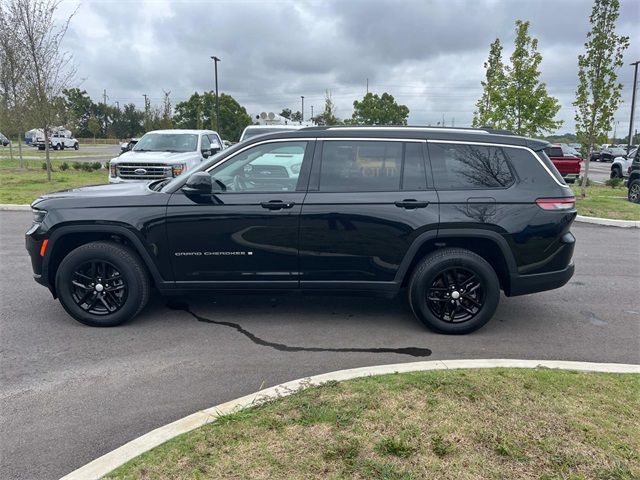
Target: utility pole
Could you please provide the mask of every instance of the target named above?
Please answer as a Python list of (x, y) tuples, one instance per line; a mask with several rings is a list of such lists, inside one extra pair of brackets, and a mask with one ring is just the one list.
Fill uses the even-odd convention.
[(304, 96), (301, 96), (302, 105), (301, 108), (301, 124), (304, 120)]
[(311, 119), (313, 119), (314, 115), (314, 107), (315, 106), (311, 105)]
[(103, 90), (103, 95), (104, 115), (104, 126), (105, 138), (107, 135), (108, 120), (107, 109), (107, 98), (106, 89)]
[(614, 121), (614, 126), (613, 135), (611, 143), (614, 144), (615, 142), (617, 129), (617, 125), (621, 122), (619, 121)]
[(632, 86), (632, 95), (631, 112), (629, 126), (629, 133), (627, 149), (627, 155), (630, 151), (631, 147), (633, 138), (632, 137), (633, 129), (633, 125), (635, 105), (636, 91), (637, 83), (638, 65), (640, 61), (636, 61), (636, 62), (629, 64), (635, 67), (634, 78)]
[(366, 80), (366, 92), (368, 95), (369, 91), (369, 86), (368, 77)]
[(221, 130), (220, 127), (219, 103), (218, 82), (218, 76), (217, 63), (222, 60), (215, 56), (211, 56), (211, 58), (214, 62), (215, 82), (215, 87), (216, 109), (216, 129), (219, 134)]
[(117, 108), (118, 111), (120, 111), (120, 108), (119, 101), (115, 101)]
[(148, 96), (147, 94), (143, 94), (144, 100), (144, 119), (143, 126), (145, 130), (148, 128), (149, 124), (149, 113)]

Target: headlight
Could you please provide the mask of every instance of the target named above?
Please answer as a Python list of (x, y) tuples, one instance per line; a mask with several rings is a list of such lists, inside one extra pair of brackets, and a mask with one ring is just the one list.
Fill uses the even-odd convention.
[(48, 212), (44, 210), (32, 209), (33, 217), (33, 222), (36, 223), (42, 223), (47, 213)]
[(302, 164), (295, 164), (291, 166), (291, 169), (293, 173), (298, 174), (300, 173), (301, 165)]
[(116, 176), (117, 178), (117, 164), (113, 163), (115, 162), (110, 162), (109, 165), (110, 176), (115, 178)]
[(173, 177), (179, 176), (181, 174), (185, 171), (186, 164), (177, 164), (172, 166), (172, 173)]

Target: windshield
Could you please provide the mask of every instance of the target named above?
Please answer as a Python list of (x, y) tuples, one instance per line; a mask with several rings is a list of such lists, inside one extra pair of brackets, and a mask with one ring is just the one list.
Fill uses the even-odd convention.
[(188, 152), (197, 150), (198, 136), (195, 134), (173, 133), (148, 133), (143, 136), (134, 147), (132, 151), (178, 152)]
[(244, 132), (241, 142), (257, 136), (272, 133), (276, 133), (286, 131), (296, 130), (296, 128), (289, 128), (283, 127), (275, 128), (253, 127), (248, 127)]

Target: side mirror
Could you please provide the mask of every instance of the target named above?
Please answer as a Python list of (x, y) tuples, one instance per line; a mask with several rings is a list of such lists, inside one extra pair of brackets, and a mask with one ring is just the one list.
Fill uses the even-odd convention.
[(181, 190), (188, 195), (209, 195), (213, 193), (213, 183), (210, 175), (206, 172), (196, 172), (189, 176), (189, 177)]
[(217, 141), (210, 143), (210, 150), (212, 153), (213, 154), (218, 153), (222, 148), (222, 147)]

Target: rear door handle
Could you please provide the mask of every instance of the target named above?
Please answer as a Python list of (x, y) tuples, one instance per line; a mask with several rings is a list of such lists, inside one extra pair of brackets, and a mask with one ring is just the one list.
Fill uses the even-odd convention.
[(425, 208), (429, 205), (429, 201), (418, 201), (414, 199), (403, 199), (405, 200), (395, 202), (395, 205), (400, 208), (411, 209)]
[(272, 201), (265, 202), (261, 202), (261, 206), (266, 209), (273, 210), (288, 209), (292, 208), (295, 204), (295, 202), (284, 202), (280, 200), (270, 200)]

